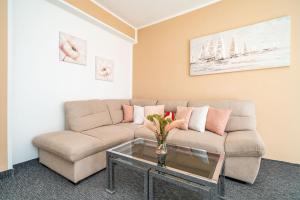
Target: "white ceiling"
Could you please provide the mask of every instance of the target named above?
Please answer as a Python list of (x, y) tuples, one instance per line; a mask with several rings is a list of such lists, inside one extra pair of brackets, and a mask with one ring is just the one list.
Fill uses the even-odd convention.
[(191, 11), (212, 4), (221, 0), (94, 0), (99, 6), (109, 11), (113, 14), (129, 24), (130, 25), (136, 28), (140, 28), (148, 26), (171, 18)]

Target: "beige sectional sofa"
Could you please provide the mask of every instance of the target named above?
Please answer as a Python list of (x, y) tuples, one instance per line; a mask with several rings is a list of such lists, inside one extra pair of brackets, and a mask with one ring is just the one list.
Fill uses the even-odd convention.
[(252, 183), (254, 182), (258, 173), (262, 156), (264, 155), (264, 145), (261, 138), (257, 132), (256, 127), (255, 105), (249, 101), (225, 100), (227, 101), (196, 101), (174, 100), (147, 100), (133, 99), (131, 100), (94, 100), (65, 102), (66, 126), (66, 130), (58, 132), (43, 134), (33, 139), (33, 143), (38, 149), (40, 162), (75, 183), (105, 168), (106, 166), (106, 155), (105, 151), (110, 148), (138, 137), (150, 139), (155, 139), (154, 134), (143, 126), (130, 123), (122, 123), (123, 115), (122, 104), (127, 104), (144, 106), (149, 105), (165, 105), (165, 111), (176, 111), (177, 106), (189, 106), (193, 107), (207, 105), (219, 108), (227, 108), (233, 110), (226, 128), (226, 133), (222, 136), (207, 131), (203, 133), (190, 130), (186, 131), (177, 129), (172, 130), (168, 137), (168, 143), (204, 149), (208, 151), (226, 154), (225, 167), (225, 175), (245, 182)]

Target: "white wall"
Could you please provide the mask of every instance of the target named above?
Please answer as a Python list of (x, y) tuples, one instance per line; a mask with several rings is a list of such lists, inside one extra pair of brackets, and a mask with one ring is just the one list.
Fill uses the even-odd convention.
[(13, 53), (12, 48), (12, 32), (13, 34), (12, 27), (12, 5), (12, 1), (8, 1), (8, 67), (8, 91), (8, 114), (8, 169), (12, 169), (13, 168), (12, 155), (12, 134), (9, 134), (10, 126), (10, 115), (11, 115), (9, 111), (10, 111), (10, 99), (11, 93), (10, 86), (12, 82), (12, 61), (13, 61), (12, 57)]
[[(46, 0), (13, 0), (11, 17), (13, 34), (10, 44), (12, 51), (9, 79), (9, 133), (12, 139), (12, 154), (13, 164), (19, 163), (37, 157), (37, 152), (31, 142), (34, 136), (44, 133), (64, 129), (63, 101), (97, 98), (103, 99), (108, 98), (131, 98), (132, 78), (132, 44), (129, 42), (56, 6)], [(87, 40), (87, 65), (85, 66), (61, 62), (58, 59), (58, 49), (59, 31), (65, 32), (83, 39)], [(95, 80), (95, 56), (114, 59), (114, 82), (109, 82)]]

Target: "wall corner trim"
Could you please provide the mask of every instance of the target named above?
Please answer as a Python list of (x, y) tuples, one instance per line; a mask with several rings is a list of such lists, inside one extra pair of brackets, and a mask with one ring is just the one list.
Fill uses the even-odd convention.
[[(106, 23), (77, 7), (73, 5), (65, 0), (59, 0), (55, 2), (48, 0), (47, 0), (48, 2), (56, 5), (88, 21), (89, 22), (99, 26), (102, 28), (104, 28), (108, 31), (126, 40), (135, 44), (137, 43), (137, 39), (136, 32), (137, 34), (136, 28), (134, 28), (130, 26), (130, 28), (132, 28), (134, 32), (134, 37), (130, 37), (130, 36), (126, 34), (114, 27)], [(96, 7), (100, 9), (100, 8), (96, 3), (95, 5)], [(121, 21), (120, 19), (111, 14), (114, 17)], [(122, 21), (122, 23), (123, 23), (129, 26), (128, 24)], [(91, 2), (94, 4), (94, 3), (92, 0)]]

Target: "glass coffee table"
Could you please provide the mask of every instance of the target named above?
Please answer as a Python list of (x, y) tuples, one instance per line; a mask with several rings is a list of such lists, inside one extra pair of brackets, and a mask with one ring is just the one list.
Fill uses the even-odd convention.
[(199, 199), (224, 199), (225, 192), (224, 189), (224, 154), (211, 153), (204, 150), (173, 145), (167, 145), (168, 152), (164, 163), (158, 163), (158, 156), (155, 152), (157, 143), (155, 141), (139, 138), (125, 143), (111, 149), (107, 150), (106, 154), (107, 158), (107, 186), (106, 190), (110, 193), (114, 193), (114, 168), (116, 164), (124, 167), (133, 169), (142, 173), (144, 177), (144, 199), (153, 199), (154, 193), (153, 185), (155, 179), (159, 179), (199, 193)]

